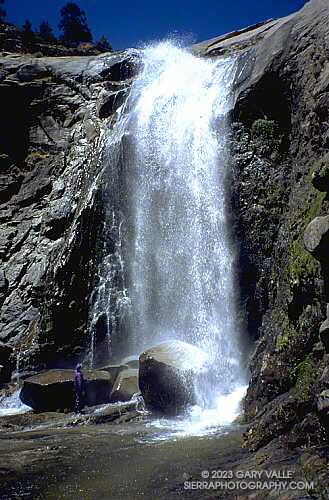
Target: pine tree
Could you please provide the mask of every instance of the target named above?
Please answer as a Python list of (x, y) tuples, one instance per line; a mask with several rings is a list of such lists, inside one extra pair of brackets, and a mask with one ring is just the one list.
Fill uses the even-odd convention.
[(1, 9), (1, 5), (5, 4), (4, 3), (4, 0), (0, 0), (0, 22), (4, 22), (5, 20), (6, 15), (6, 11), (2, 8)]
[(114, 50), (105, 36), (102, 36), (99, 40), (96, 45), (96, 48), (101, 52), (111, 52)]
[(88, 26), (85, 12), (81, 10), (77, 4), (69, 2), (61, 9), (60, 13), (61, 17), (59, 27), (62, 31), (62, 36), (61, 38), (64, 44), (75, 47), (79, 45), (79, 43), (84, 42), (92, 42), (92, 36), (90, 30)]
[(46, 21), (42, 21), (39, 27), (39, 35), (42, 41), (49, 44), (54, 43), (56, 42), (56, 38), (54, 34), (53, 30), (49, 23)]
[(22, 40), (24, 44), (30, 47), (35, 41), (35, 34), (32, 29), (32, 25), (30, 21), (27, 18), (22, 27)]

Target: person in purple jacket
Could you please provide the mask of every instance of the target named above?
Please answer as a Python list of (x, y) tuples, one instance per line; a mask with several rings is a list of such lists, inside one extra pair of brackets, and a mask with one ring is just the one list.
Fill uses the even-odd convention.
[(76, 414), (81, 413), (82, 410), (84, 405), (85, 389), (85, 382), (83, 374), (81, 368), (82, 370), (82, 365), (78, 364), (76, 367), (74, 383), (75, 395), (75, 412)]

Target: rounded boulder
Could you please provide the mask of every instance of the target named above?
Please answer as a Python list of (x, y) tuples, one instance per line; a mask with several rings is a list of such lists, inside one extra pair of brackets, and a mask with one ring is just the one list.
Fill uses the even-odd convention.
[(195, 403), (196, 399), (194, 385), (194, 381), (196, 374), (200, 371), (206, 360), (206, 355), (202, 350), (190, 344), (176, 340), (171, 340), (160, 344), (142, 353), (139, 359), (140, 364), (139, 371), (139, 383), (142, 395), (145, 401), (146, 407), (155, 412), (167, 415), (176, 415), (184, 412), (187, 406)]

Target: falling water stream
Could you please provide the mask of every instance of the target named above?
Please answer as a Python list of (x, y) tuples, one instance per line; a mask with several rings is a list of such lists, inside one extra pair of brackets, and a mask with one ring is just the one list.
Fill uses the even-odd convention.
[(134, 81), (128, 101), (129, 115), (126, 126), (129, 137), (129, 150), (125, 162), (125, 180), (128, 197), (127, 215), (129, 228), (125, 251), (128, 291), (131, 303), (128, 326), (127, 351), (137, 354), (149, 346), (173, 339), (187, 342), (203, 350), (207, 357), (195, 382), (199, 406), (192, 408), (191, 417), (197, 426), (204, 420), (211, 425), (230, 422), (236, 416), (245, 385), (240, 348), (240, 329), (237, 316), (234, 276), (234, 250), (230, 235), (229, 212), (227, 208), (227, 180), (228, 166), (226, 114), (230, 108), (235, 67), (235, 59), (208, 60), (196, 57), (192, 53), (169, 42), (164, 42), (143, 50), (143, 69)]

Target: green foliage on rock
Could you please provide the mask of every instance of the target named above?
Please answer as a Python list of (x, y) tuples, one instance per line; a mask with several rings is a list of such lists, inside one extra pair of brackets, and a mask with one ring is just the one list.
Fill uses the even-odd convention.
[(312, 397), (312, 388), (317, 376), (317, 371), (314, 362), (311, 357), (307, 357), (304, 361), (298, 364), (296, 368), (292, 371), (291, 375), (292, 379), (295, 383), (295, 386), (298, 397), (302, 400), (307, 400)]
[(310, 279), (313, 280), (315, 276), (319, 275), (320, 270), (318, 262), (305, 250), (300, 240), (292, 242), (289, 253), (289, 258), (288, 271), (290, 279), (294, 285), (309, 281)]
[(298, 333), (295, 328), (291, 325), (287, 316), (284, 316), (283, 321), (281, 327), (281, 332), (279, 336), (277, 337), (276, 342), (276, 350), (279, 354), (280, 353), (286, 350), (294, 341), (298, 335)]
[(282, 142), (282, 134), (280, 134), (279, 126), (274, 120), (270, 120), (266, 118), (262, 118), (254, 121), (251, 127), (251, 136), (255, 143), (257, 149), (257, 153), (265, 157), (273, 155), (277, 155), (280, 151), (280, 147)]
[(313, 283), (315, 278), (320, 277), (320, 264), (305, 250), (303, 242), (303, 235), (306, 227), (313, 219), (321, 214), (322, 207), (325, 196), (325, 194), (312, 189), (309, 194), (308, 198), (298, 214), (299, 238), (291, 243), (288, 253), (287, 278), (291, 285), (293, 285)]
[(278, 126), (276, 122), (272, 120), (264, 119), (258, 119), (253, 122), (251, 129), (253, 137), (261, 138), (268, 141), (272, 141), (278, 138), (279, 132)]

